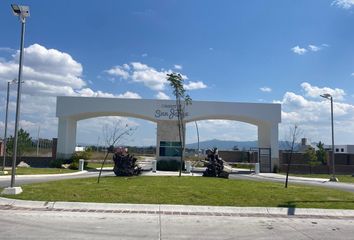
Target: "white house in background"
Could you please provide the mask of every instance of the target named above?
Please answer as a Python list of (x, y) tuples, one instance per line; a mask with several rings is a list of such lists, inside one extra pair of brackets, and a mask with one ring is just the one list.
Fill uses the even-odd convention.
[[(110, 98), (84, 97), (68, 97), (57, 97), (57, 104), (56, 115), (59, 119), (58, 132), (57, 158), (69, 158), (75, 149), (76, 143), (76, 133), (77, 121), (85, 119), (103, 116), (118, 116), (139, 118), (157, 123), (156, 144), (156, 156), (158, 160), (176, 158), (180, 154), (178, 150), (180, 145), (178, 132), (176, 102), (171, 100), (132, 99)], [(269, 166), (267, 171), (271, 171), (275, 165), (279, 165), (278, 134), (278, 125), (281, 121), (281, 104), (253, 103), (219, 102), (203, 101), (193, 101), (191, 105), (186, 106), (184, 120), (183, 124), (196, 121), (212, 119), (229, 120), (239, 121), (252, 124), (258, 127), (258, 144), (262, 155), (268, 148), (268, 160), (265, 160)]]
[[(354, 145), (334, 145), (334, 149), (336, 154), (354, 154)], [(327, 149), (331, 149), (332, 147), (332, 145), (326, 145), (325, 148)]]
[[(354, 145), (334, 145), (335, 153), (338, 154), (342, 153), (343, 154), (354, 154)], [(317, 144), (309, 144), (308, 145), (306, 137), (301, 139), (301, 144), (298, 151), (301, 152), (307, 152), (305, 151), (309, 148), (312, 148), (317, 151), (318, 149), (319, 148), (315, 145)], [(329, 150), (333, 149), (332, 148), (332, 145), (324, 145), (324, 149)]]
[(82, 152), (86, 150), (86, 148), (81, 146), (76, 146), (75, 148), (75, 152)]

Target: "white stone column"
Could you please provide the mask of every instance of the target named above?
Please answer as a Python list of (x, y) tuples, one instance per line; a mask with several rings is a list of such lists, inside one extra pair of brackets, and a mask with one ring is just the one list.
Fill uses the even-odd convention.
[(273, 168), (276, 164), (279, 168), (279, 156), (278, 135), (278, 124), (273, 124), (263, 123), (259, 125), (258, 126), (258, 147), (261, 148), (271, 148), (271, 168), (273, 171)]
[[(179, 132), (178, 128), (177, 121), (158, 121), (157, 124), (157, 135), (156, 152), (156, 156), (158, 160), (162, 159), (164, 158), (159, 156), (160, 143), (161, 141), (178, 142), (180, 141), (179, 136)], [(173, 159), (175, 157), (166, 157), (169, 159)], [(177, 160), (180, 157), (176, 157)], [(185, 135), (184, 138), (185, 140)]]
[(279, 132), (278, 128), (278, 124), (272, 124), (271, 127), (271, 140), (272, 158), (272, 162), (279, 167), (279, 138), (278, 134)]
[(57, 154), (57, 159), (65, 159), (70, 158), (73, 153), (75, 149), (76, 143), (76, 135), (77, 121), (71, 118), (59, 117), (58, 126), (58, 133)]

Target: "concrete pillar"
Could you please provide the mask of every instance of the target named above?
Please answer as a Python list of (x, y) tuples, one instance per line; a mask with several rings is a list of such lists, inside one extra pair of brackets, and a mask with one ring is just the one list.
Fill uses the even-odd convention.
[[(156, 156), (158, 160), (165, 159), (179, 159), (179, 157), (160, 157), (160, 142), (163, 141), (174, 142), (178, 142), (180, 141), (179, 136), (179, 132), (178, 128), (177, 121), (158, 121), (157, 124), (157, 131)], [(184, 140), (182, 141), (185, 141), (185, 137), (184, 135)]]
[(263, 148), (271, 148), (271, 168), (273, 171), (273, 169), (276, 164), (279, 168), (279, 156), (278, 135), (278, 124), (275, 124), (263, 123), (259, 125), (258, 126), (258, 147)]
[(57, 152), (57, 156), (56, 154), (57, 159), (65, 159), (70, 158), (74, 151), (75, 151), (76, 141), (76, 135), (77, 121), (71, 118), (59, 117), (58, 128), (58, 137)]

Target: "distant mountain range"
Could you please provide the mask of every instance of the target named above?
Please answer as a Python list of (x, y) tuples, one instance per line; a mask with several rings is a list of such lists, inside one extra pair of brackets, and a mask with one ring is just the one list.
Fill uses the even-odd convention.
[[(232, 150), (236, 145), (239, 150), (245, 149), (249, 150), (248, 149), (252, 147), (257, 147), (257, 141), (241, 141), (223, 140), (214, 139), (210, 140), (202, 141), (199, 144), (199, 148), (202, 149), (206, 149), (216, 147), (220, 150)], [(186, 145), (187, 148), (196, 149), (198, 148), (198, 143), (192, 143)]]
[[(200, 145), (200, 149), (207, 149), (211, 148), (216, 147), (220, 150), (233, 150), (235, 146), (236, 147), (240, 150), (249, 150), (250, 148), (254, 148), (258, 147), (258, 141), (241, 141), (223, 140), (213, 139), (211, 140), (201, 141), (199, 144)], [(279, 150), (283, 150), (290, 149), (290, 144), (285, 141), (279, 141)], [(186, 145), (186, 148), (192, 149), (196, 149), (198, 148), (198, 143), (191, 143)], [(78, 143), (78, 146), (92, 146), (92, 144), (90, 144)], [(294, 147), (295, 152), (298, 148), (299, 150), (300, 143), (296, 143)], [(151, 147), (149, 146), (139, 146), (142, 147)]]
[[(206, 149), (216, 147), (220, 150), (231, 150), (235, 147), (236, 147), (240, 150), (245, 149), (245, 150), (249, 150), (251, 148), (258, 147), (258, 141), (241, 141), (223, 140), (214, 139), (210, 140), (202, 141), (199, 144), (199, 148), (202, 149)], [(279, 141), (279, 150), (289, 149), (289, 144), (285, 141)], [(198, 143), (192, 143), (186, 145), (187, 148), (196, 149), (198, 148)], [(296, 143), (294, 147), (294, 151), (298, 149), (300, 144)]]

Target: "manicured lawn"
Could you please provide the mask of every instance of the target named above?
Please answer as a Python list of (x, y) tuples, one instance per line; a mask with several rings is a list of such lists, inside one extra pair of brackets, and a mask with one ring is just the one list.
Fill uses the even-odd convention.
[[(290, 174), (290, 176), (306, 177), (311, 178), (324, 178), (328, 179), (332, 176), (328, 174)], [(353, 175), (336, 175), (336, 176), (340, 182), (349, 183), (354, 183), (354, 177), (351, 176)], [(280, 173), (285, 175), (287, 173)]]
[(98, 179), (94, 178), (67, 180), (27, 185), (22, 186), (24, 192), (19, 195), (6, 197), (31, 200), (56, 201), (123, 203), (168, 204), (208, 205), (223, 206), (257, 206), (280, 207), (325, 208), (354, 209), (354, 193), (347, 192), (318, 187), (311, 187), (291, 184), (289, 188), (285, 189), (282, 183), (259, 182), (253, 181), (195, 177), (146, 177), (107, 177), (101, 178), (100, 184), (96, 184)]
[[(76, 170), (67, 169), (51, 168), (31, 168), (18, 167), (16, 170), (16, 175), (26, 175), (45, 174), (56, 174), (69, 173), (76, 172)], [(10, 173), (7, 175), (11, 175), (11, 171), (7, 171)]]

